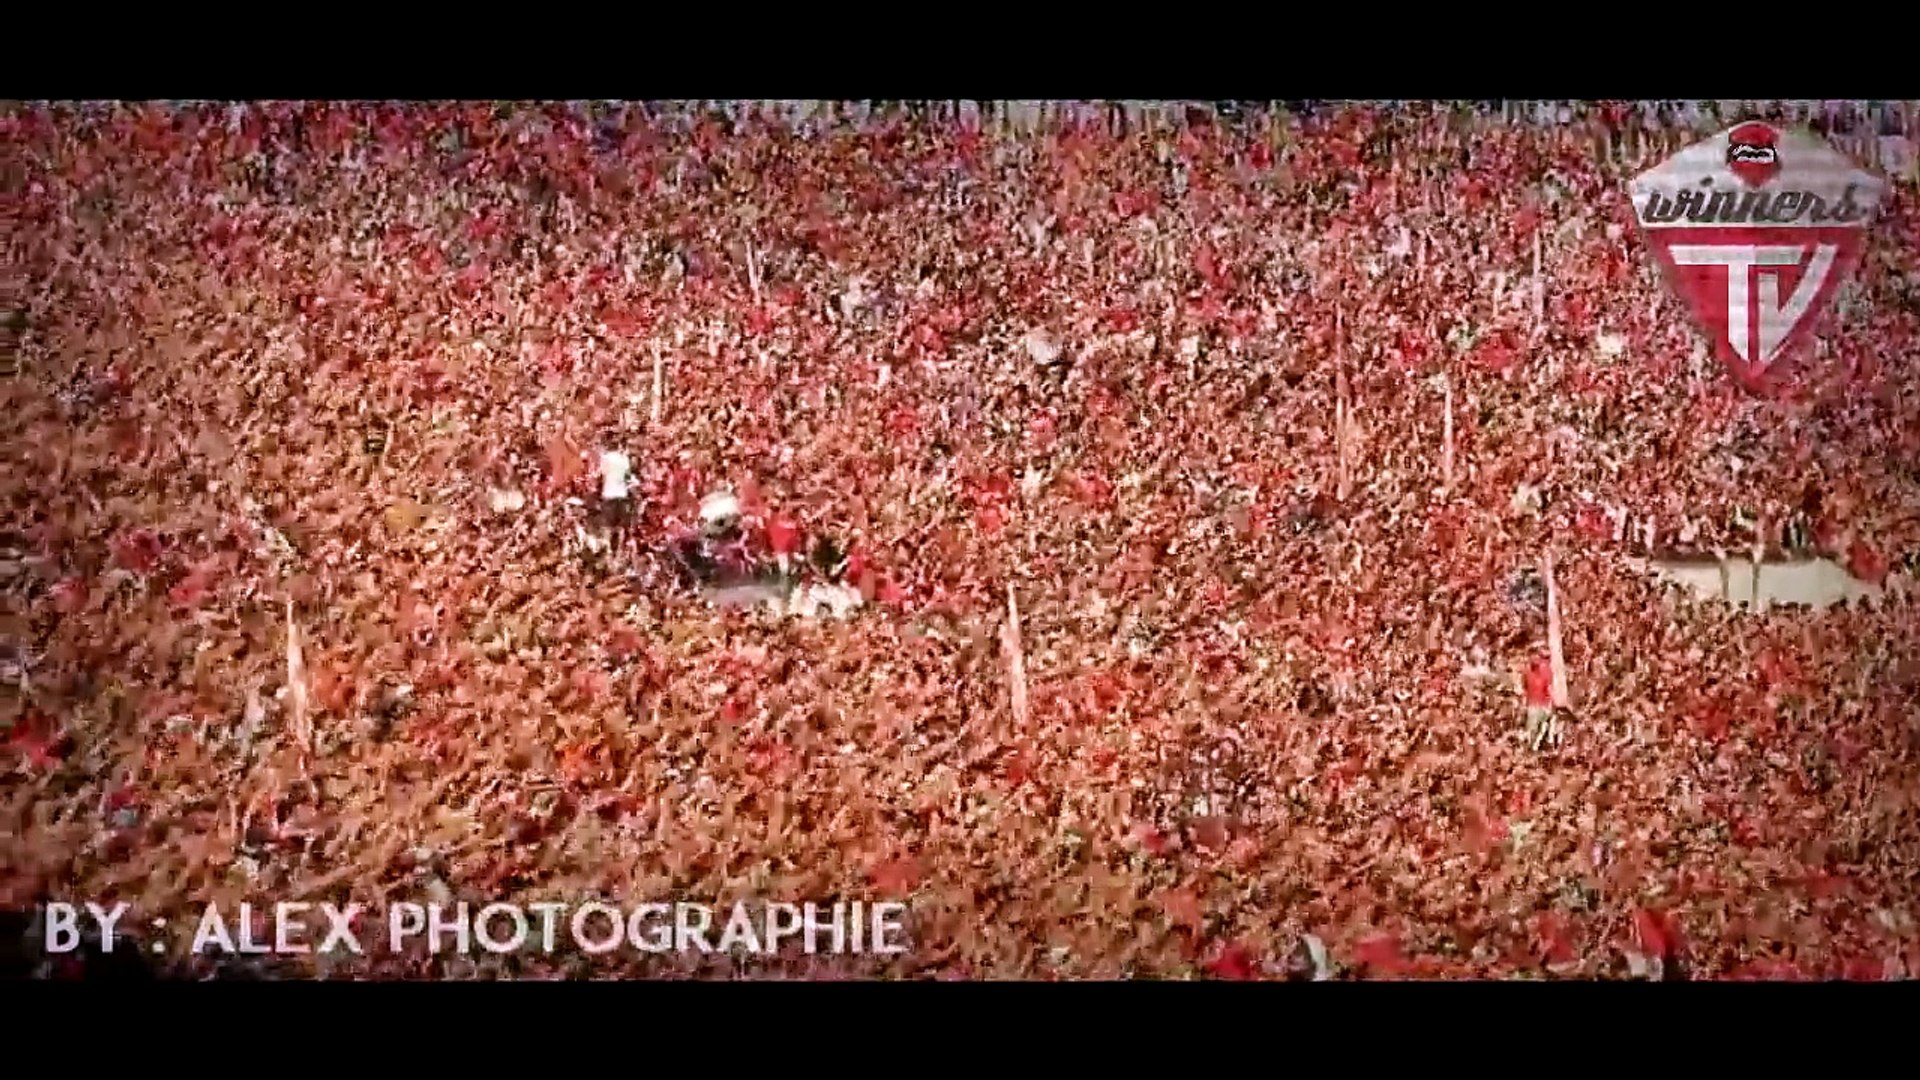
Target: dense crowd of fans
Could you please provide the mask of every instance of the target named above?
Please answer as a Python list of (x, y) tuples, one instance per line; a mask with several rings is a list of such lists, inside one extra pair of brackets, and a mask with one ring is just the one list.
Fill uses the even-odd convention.
[[(10, 192), (5, 601), (0, 904), (115, 896), (161, 916), (212, 900), (904, 898), (915, 944), (904, 958), (752, 966), (750, 971), (981, 977), (1650, 975), (1893, 978), (1920, 974), (1920, 643), (1905, 590), (1834, 610), (1751, 613), (1684, 601), (1624, 565), (1630, 551), (1804, 542), (1891, 586), (1920, 544), (1915, 185), (1895, 182), (1859, 277), (1775, 395), (1737, 390), (1660, 284), (1625, 207), (1625, 180), (1698, 135), (1620, 104), (1520, 118), (1489, 107), (1353, 106), (1154, 118), (1096, 108), (1017, 131), (972, 112), (782, 120), (754, 111), (414, 104), (19, 106), (3, 115)], [(867, 604), (844, 619), (777, 619), (698, 604), (657, 557), (716, 489), (731, 492), (758, 542), (798, 556), (820, 550)], [(1547, 643), (1540, 561), (1553, 555), (1571, 695), (1553, 743), (1528, 737)], [(392, 958), (341, 972), (587, 971), (578, 957)], [(627, 959), (590, 970), (733, 972), (721, 958)], [(628, 454), (631, 496), (610, 513), (600, 463)]]

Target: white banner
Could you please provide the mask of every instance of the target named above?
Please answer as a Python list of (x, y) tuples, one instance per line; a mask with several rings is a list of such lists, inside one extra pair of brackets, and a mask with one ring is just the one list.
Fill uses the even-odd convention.
[(1670, 582), (1681, 585), (1702, 598), (1722, 601), (1735, 605), (1748, 605), (1762, 612), (1776, 604), (1797, 604), (1820, 610), (1841, 602), (1881, 596), (1883, 588), (1855, 578), (1843, 567), (1826, 558), (1756, 561), (1748, 555), (1714, 558), (1629, 560)]

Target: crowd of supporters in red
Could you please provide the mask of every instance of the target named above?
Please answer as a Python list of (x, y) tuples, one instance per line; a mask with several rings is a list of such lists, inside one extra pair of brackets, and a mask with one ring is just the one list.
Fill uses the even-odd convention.
[[(913, 949), (892, 958), (388, 957), (341, 973), (870, 974), (957, 977), (1911, 977), (1920, 973), (1920, 638), (1903, 588), (1867, 603), (1755, 614), (1668, 594), (1621, 559), (1638, 548), (1777, 546), (1790, 529), (1867, 580), (1898, 585), (1920, 544), (1920, 329), (1914, 180), (1896, 176), (1856, 283), (1821, 325), (1820, 343), (1766, 396), (1739, 390), (1709, 354), (1643, 252), (1624, 198), (1627, 179), (1703, 133), (1647, 124), (1628, 106), (1517, 121), (1483, 108), (1407, 105), (1130, 125), (1104, 109), (1022, 131), (922, 112), (816, 125), (744, 112), (408, 103), (15, 107), (2, 116), (11, 202), (4, 561), (0, 904), (115, 896), (158, 916), (238, 900), (898, 898), (909, 904)], [(831, 538), (867, 604), (845, 619), (777, 619), (701, 606), (656, 572), (652, 552), (722, 487), (785, 553)], [(1528, 738), (1527, 706), (1546, 698), (1542, 556), (1554, 557), (1569, 691), (1552, 744)], [(631, 456), (631, 513), (602, 514), (601, 454)], [(1451, 483), (1441, 473), (1447, 400), (1455, 426)]]

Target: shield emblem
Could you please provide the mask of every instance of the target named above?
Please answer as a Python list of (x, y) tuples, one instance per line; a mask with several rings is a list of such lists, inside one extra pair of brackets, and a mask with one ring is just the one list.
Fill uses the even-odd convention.
[(1634, 215), (1670, 286), (1687, 304), (1718, 357), (1743, 386), (1761, 391), (1811, 339), (1815, 324), (1859, 265), (1870, 225), (1885, 198), (1886, 182), (1810, 133), (1750, 121), (1683, 149), (1630, 184)]

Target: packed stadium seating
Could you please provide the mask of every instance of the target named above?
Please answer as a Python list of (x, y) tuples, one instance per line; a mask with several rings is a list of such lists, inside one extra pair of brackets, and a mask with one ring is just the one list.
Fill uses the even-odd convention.
[[(1912, 107), (1807, 107), (1838, 142), (1897, 171), (1861, 275), (1773, 395), (1739, 390), (1718, 367), (1641, 248), (1624, 195), (1627, 179), (1730, 117), (1629, 104), (1156, 107), (850, 109), (326, 104), (19, 106), (3, 115), (14, 209), (4, 558), (10, 693), (1, 699), (0, 904), (106, 890), (163, 914), (209, 900), (436, 891), (466, 899), (899, 896), (911, 905), (914, 948), (902, 958), (804, 958), (742, 970), (715, 956), (594, 960), (625, 973), (1078, 977), (1496, 976), (1911, 977), (1920, 971), (1920, 646), (1908, 593), (1760, 612), (1689, 599), (1635, 568), (1638, 557), (1795, 547), (1877, 584), (1908, 574), (1920, 543), (1920, 389)], [(865, 605), (841, 619), (781, 619), (701, 605), (656, 556), (717, 488), (734, 493), (755, 543), (802, 552), (825, 537)], [(1525, 736), (1528, 672), (1549, 650), (1539, 567), (1550, 552), (1564, 631), (1563, 739), (1543, 749)], [(385, 974), (586, 971), (585, 958), (398, 956), (367, 964)], [(630, 455), (631, 512), (603, 514), (598, 461)]]

